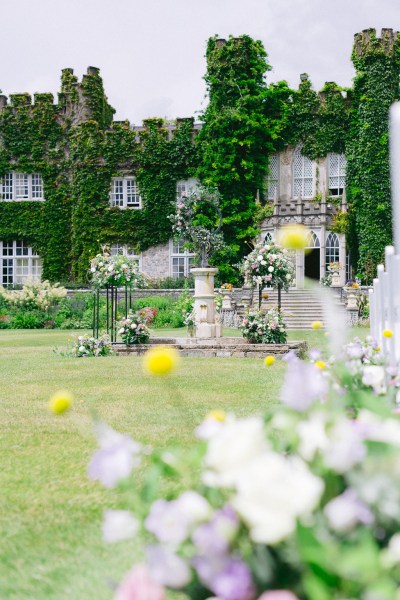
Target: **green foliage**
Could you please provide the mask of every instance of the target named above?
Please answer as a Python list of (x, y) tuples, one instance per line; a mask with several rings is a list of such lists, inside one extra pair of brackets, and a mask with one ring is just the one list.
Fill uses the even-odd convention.
[(383, 261), (384, 248), (392, 242), (391, 196), (389, 164), (388, 123), (388, 114), (391, 103), (400, 97), (399, 83), (400, 61), (400, 37), (393, 37), (388, 30), (382, 30), (382, 38), (377, 38), (374, 30), (368, 30), (356, 36), (352, 57), (356, 72), (354, 85), (352, 117), (347, 146), (347, 196), (350, 207), (353, 254), (358, 256), (358, 269), (361, 273), (364, 281), (370, 282), (376, 271), (376, 265)]
[(234, 252), (237, 262), (247, 251), (246, 241), (254, 237), (258, 231), (253, 225), (257, 191), (263, 193), (265, 186), (265, 178), (269, 155), (274, 150), (273, 137), (273, 128), (268, 112), (268, 99), (277, 106), (285, 93), (280, 86), (268, 89), (265, 82), (265, 74), (270, 68), (266, 60), (267, 55), (261, 42), (244, 35), (239, 38), (230, 38), (225, 42), (221, 42), (215, 37), (209, 40), (206, 53), (208, 70), (205, 78), (209, 94), (209, 103), (201, 117), (204, 123), (197, 138), (200, 155), (198, 176), (205, 185), (218, 188), (222, 197), (221, 207), (223, 216), (223, 227), (224, 239)]

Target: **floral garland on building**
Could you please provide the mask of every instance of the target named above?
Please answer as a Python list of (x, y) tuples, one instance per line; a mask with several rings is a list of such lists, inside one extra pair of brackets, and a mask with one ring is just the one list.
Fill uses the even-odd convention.
[(272, 242), (268, 244), (261, 243), (256, 245), (254, 249), (245, 259), (241, 267), (246, 281), (255, 285), (268, 285), (275, 289), (279, 287), (287, 291), (294, 281), (294, 266), (288, 250)]

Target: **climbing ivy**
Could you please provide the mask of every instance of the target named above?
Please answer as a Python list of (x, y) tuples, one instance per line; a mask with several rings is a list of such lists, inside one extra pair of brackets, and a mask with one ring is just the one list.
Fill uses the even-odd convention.
[(377, 38), (374, 30), (368, 30), (356, 36), (352, 59), (356, 70), (352, 106), (351, 125), (346, 147), (347, 163), (347, 193), (351, 211), (353, 237), (351, 238), (354, 255), (358, 255), (358, 270), (369, 283), (376, 270), (376, 265), (384, 260), (384, 247), (392, 242), (391, 197), (389, 163), (388, 117), (390, 104), (400, 97), (399, 83), (400, 63), (400, 37), (389, 30), (382, 30), (381, 38)]

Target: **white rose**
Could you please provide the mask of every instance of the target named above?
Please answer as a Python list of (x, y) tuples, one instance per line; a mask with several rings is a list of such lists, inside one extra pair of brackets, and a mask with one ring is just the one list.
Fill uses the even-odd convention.
[(273, 266), (269, 266), (268, 269), (268, 270), (271, 274), (274, 270), (274, 267)]
[(131, 538), (135, 536), (139, 528), (139, 522), (129, 511), (121, 510), (113, 510), (109, 509), (104, 511), (103, 518), (102, 532), (104, 541), (108, 543), (112, 543)]
[(103, 262), (99, 262), (99, 266), (102, 267), (104, 263)]
[(124, 330), (123, 326), (119, 331), (119, 334), (123, 334), (125, 330)]
[(127, 269), (128, 267), (128, 265), (124, 263), (121, 265), (122, 270), (123, 269)]
[(292, 275), (288, 274), (287, 273), (286, 278), (288, 281), (291, 280), (291, 276)]
[(96, 272), (96, 267), (91, 267), (91, 271), (92, 273)]
[(258, 255), (256, 260), (259, 262), (262, 262), (264, 260), (262, 255)]
[(85, 352), (86, 348), (82, 345), (81, 345), (78, 350), (80, 351), (78, 352)]
[(259, 263), (264, 266), (268, 263), (264, 260), (263, 260)]
[(109, 267), (108, 265), (108, 270), (109, 272), (113, 271), (114, 267), (110, 265)]
[(236, 482), (237, 494), (233, 499), (232, 504), (249, 527), (251, 539), (257, 543), (274, 544), (278, 543), (292, 534), (295, 529), (297, 518), (308, 515), (315, 507), (319, 501), (323, 491), (323, 481), (311, 473), (306, 465), (301, 459), (293, 457), (285, 457), (273, 452), (267, 452), (253, 459), (241, 473)]
[(211, 509), (207, 500), (195, 491), (190, 490), (183, 493), (176, 499), (183, 519), (186, 519), (190, 524), (198, 523), (207, 519), (211, 516)]
[(205, 458), (205, 464), (209, 471), (203, 474), (206, 484), (218, 486), (232, 486), (235, 482), (238, 475), (245, 471), (249, 462), (267, 449), (267, 444), (265, 440), (264, 427), (262, 419), (257, 417), (250, 417), (238, 420), (232, 417), (227, 420), (216, 434), (210, 440)]
[(130, 327), (132, 329), (136, 329), (137, 327), (136, 323), (132, 323)]
[(378, 394), (382, 394), (386, 392), (385, 377), (385, 371), (383, 367), (374, 365), (371, 365), (363, 367), (362, 372), (362, 383), (367, 386), (373, 388), (374, 392)]

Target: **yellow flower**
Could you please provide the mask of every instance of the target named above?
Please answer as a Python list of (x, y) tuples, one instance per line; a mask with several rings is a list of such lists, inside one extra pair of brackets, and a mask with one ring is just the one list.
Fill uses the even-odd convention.
[(383, 332), (383, 336), (386, 338), (392, 338), (393, 336), (393, 331), (390, 329), (385, 329)]
[(224, 422), (226, 418), (226, 414), (223, 410), (215, 409), (208, 413), (207, 417), (205, 418), (210, 419), (217, 421)]
[(168, 347), (154, 347), (147, 351), (144, 357), (144, 367), (151, 375), (158, 376), (164, 376), (169, 374), (176, 369), (180, 361), (179, 353), (174, 348)]
[(269, 367), (270, 366), (274, 365), (275, 361), (275, 357), (271, 355), (267, 355), (264, 360), (264, 364)]
[(323, 328), (323, 324), (322, 321), (313, 321), (311, 325), (312, 329), (316, 329), (315, 330)]
[(324, 362), (320, 360), (314, 362), (315, 366), (322, 370), (323, 370), (327, 367), (326, 366)]
[(60, 390), (51, 396), (48, 407), (50, 411), (57, 415), (62, 414), (70, 409), (73, 403), (74, 399), (73, 395), (69, 391), (65, 390)]
[(310, 232), (304, 225), (296, 224), (294, 225), (288, 225), (281, 228), (278, 234), (278, 240), (280, 244), (284, 247), (288, 249), (297, 250), (301, 250), (307, 247)]
[(381, 349), (380, 346), (378, 346), (374, 349), (375, 351), (376, 352), (380, 352)]

